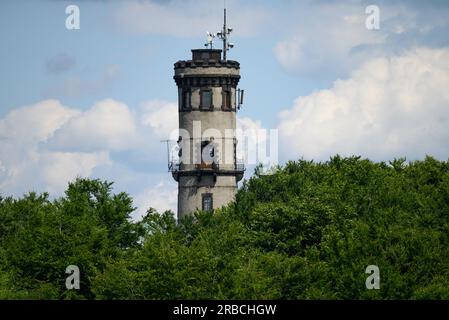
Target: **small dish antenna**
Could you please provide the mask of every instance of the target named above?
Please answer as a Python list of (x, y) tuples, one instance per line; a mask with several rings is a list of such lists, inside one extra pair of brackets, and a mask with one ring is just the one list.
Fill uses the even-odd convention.
[(208, 31), (207, 33), (206, 31), (207, 41), (204, 45), (204, 46), (210, 48), (208, 49), (213, 49), (213, 44), (214, 38), (217, 36), (214, 34), (212, 34)]

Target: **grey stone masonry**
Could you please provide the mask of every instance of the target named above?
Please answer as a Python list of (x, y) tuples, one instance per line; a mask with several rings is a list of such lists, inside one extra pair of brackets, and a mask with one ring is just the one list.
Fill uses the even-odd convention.
[(233, 201), (237, 187), (237, 182), (243, 178), (244, 167), (237, 162), (236, 153), (237, 140), (235, 136), (237, 103), (236, 94), (237, 86), (240, 79), (240, 64), (235, 61), (221, 59), (222, 50), (212, 49), (192, 50), (192, 60), (179, 61), (174, 64), (174, 79), (178, 88), (178, 109), (180, 136), (178, 143), (180, 149), (179, 156), (179, 163), (175, 166), (171, 166), (172, 175), (178, 183), (178, 219), (199, 210), (207, 210), (219, 208)]

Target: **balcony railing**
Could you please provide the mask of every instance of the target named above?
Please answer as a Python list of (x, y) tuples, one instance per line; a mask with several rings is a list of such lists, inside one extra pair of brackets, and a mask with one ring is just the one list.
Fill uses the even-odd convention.
[(245, 165), (243, 162), (237, 162), (235, 166), (236, 171), (244, 171), (246, 170)]
[[(209, 164), (201, 163), (203, 164), (197, 164), (195, 167), (196, 170), (207, 171), (219, 171), (220, 169), (220, 165), (215, 163)], [(182, 163), (171, 161), (173, 162), (169, 162), (168, 170), (173, 173), (178, 172), (183, 170), (183, 166)], [(233, 169), (229, 169), (228, 165), (227, 167), (221, 167), (226, 171), (231, 171), (242, 172), (246, 170), (245, 165), (243, 162), (239, 161), (235, 164)]]
[(168, 168), (169, 172), (176, 172), (180, 171), (181, 164), (178, 162), (169, 162), (169, 164)]

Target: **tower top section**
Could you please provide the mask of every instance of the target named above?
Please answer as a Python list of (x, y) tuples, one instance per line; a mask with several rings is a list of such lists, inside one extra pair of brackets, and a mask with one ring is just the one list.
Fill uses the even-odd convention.
[[(232, 28), (228, 28), (226, 24), (226, 7), (224, 10), (224, 22), (223, 29), (216, 34), (211, 34), (207, 31), (208, 41), (205, 45), (207, 48), (191, 50), (192, 54), (191, 60), (180, 60), (174, 64), (174, 69), (175, 73), (174, 78), (178, 86), (183, 88), (190, 87), (196, 87), (199, 85), (204, 88), (206, 86), (212, 87), (219, 86), (229, 86), (235, 89), (240, 79), (240, 64), (236, 61), (226, 59), (226, 52), (234, 45), (228, 42), (228, 35), (232, 32)], [(216, 36), (223, 40), (223, 50), (213, 48), (213, 40)]]
[(192, 52), (192, 61), (209, 61), (220, 62), (221, 58), (221, 54), (222, 50), (216, 49), (193, 49)]
[[(224, 9), (223, 29), (214, 34), (207, 32), (207, 38), (206, 49), (192, 49), (192, 60), (181, 60), (175, 63), (175, 70), (178, 69), (204, 67), (223, 67), (239, 69), (240, 65), (237, 61), (227, 60), (227, 51), (234, 47), (234, 45), (228, 41), (231, 33), (234, 29), (227, 27), (226, 16), (226, 3)], [(213, 49), (213, 40), (216, 36), (223, 41), (223, 49)]]
[(222, 49), (192, 49), (192, 60), (180, 60), (174, 64), (175, 69), (193, 68), (216, 67), (223, 67), (235, 69), (240, 69), (240, 63), (236, 61), (230, 60), (226, 60), (222, 59)]

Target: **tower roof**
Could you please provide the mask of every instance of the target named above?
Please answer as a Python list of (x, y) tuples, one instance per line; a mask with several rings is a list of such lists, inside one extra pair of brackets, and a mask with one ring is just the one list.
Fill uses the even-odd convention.
[(222, 50), (220, 49), (192, 49), (192, 61), (211, 61), (218, 62), (221, 60), (221, 56)]
[(174, 65), (175, 69), (182, 68), (210, 67), (225, 67), (239, 69), (240, 67), (240, 63), (236, 61), (230, 60), (226, 60), (226, 61), (222, 59), (222, 49), (192, 49), (192, 60), (183, 60), (177, 61)]

